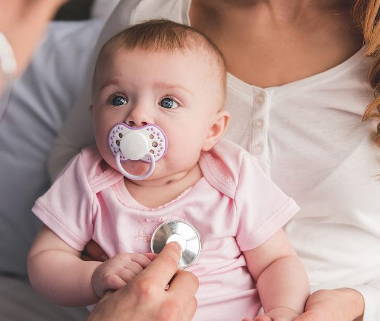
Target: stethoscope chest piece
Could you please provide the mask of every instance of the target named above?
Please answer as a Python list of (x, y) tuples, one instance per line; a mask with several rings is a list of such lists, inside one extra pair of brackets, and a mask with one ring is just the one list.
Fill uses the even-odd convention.
[(190, 224), (184, 221), (180, 220), (174, 220), (165, 222), (158, 226), (154, 232), (151, 239), (151, 251), (156, 254), (160, 253), (166, 244), (172, 242), (177, 242), (181, 246), (182, 250), (181, 258), (179, 263), (179, 267), (183, 269), (187, 268), (194, 263), (197, 259), (200, 253), (201, 249), (201, 242), (199, 234), (197, 230)]

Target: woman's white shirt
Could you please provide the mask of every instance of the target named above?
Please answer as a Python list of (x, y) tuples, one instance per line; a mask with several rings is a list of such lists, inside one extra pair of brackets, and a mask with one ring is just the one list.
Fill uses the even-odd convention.
[[(371, 139), (376, 125), (374, 121), (360, 122), (363, 112), (373, 96), (368, 80), (368, 73), (372, 61), (360, 51), (339, 65), (322, 73), (284, 85), (265, 89), (249, 85), (229, 74), (226, 108), (231, 114), (231, 121), (226, 137), (242, 146), (256, 156), (275, 182), (300, 205), (301, 210), (287, 226), (286, 231), (307, 269), (313, 289), (347, 287), (355, 288), (365, 296), (365, 321), (376, 321), (380, 312), (380, 192), (380, 151)], [(188, 12), (191, 0), (132, 0), (121, 2), (106, 24), (99, 41), (97, 50), (113, 35), (130, 25), (154, 18), (165, 18), (189, 25)], [(88, 82), (61, 133), (49, 163), (53, 178), (61, 170), (65, 163), (83, 147), (93, 142), (89, 112), (91, 75), (97, 51), (93, 55), (88, 72)]]

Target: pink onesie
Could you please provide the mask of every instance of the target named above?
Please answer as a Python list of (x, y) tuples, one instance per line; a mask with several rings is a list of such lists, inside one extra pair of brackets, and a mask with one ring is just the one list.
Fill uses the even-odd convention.
[(150, 237), (157, 226), (166, 220), (179, 219), (187, 221), (198, 229), (202, 242), (202, 249), (198, 262), (188, 269), (199, 277), (200, 287), (197, 294), (198, 308), (193, 321), (236, 321), (256, 315), (260, 305), (255, 283), (248, 272), (242, 251), (250, 250), (262, 244), (284, 225), (298, 211), (298, 207), (293, 200), (283, 193), (263, 172), (255, 159), (239, 146), (224, 140), (219, 143), (209, 152), (202, 154), (199, 162), (203, 177), (194, 185), (174, 200), (157, 208), (147, 208), (132, 198), (125, 186), (123, 176), (111, 168), (103, 169), (104, 162), (95, 148), (87, 148), (74, 158), (47, 193), (38, 199), (33, 209), (34, 213), (63, 240), (76, 250), (81, 251), (89, 240), (94, 239), (111, 257), (120, 252), (150, 252)]

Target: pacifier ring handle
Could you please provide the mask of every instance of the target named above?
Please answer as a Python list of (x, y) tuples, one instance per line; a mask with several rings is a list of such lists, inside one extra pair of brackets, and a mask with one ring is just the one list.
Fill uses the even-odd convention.
[(153, 154), (149, 152), (145, 155), (150, 158), (150, 166), (146, 173), (142, 175), (134, 175), (130, 173), (129, 173), (122, 167), (121, 162), (121, 153), (117, 151), (116, 158), (116, 163), (117, 167), (121, 174), (122, 174), (127, 178), (133, 180), (143, 180), (151, 176), (155, 168), (155, 159)]

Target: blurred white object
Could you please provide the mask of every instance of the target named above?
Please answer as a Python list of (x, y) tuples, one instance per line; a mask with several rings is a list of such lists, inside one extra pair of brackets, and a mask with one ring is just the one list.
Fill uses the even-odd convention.
[[(17, 69), (17, 64), (15, 56), (13, 49), (6, 36), (0, 31), (0, 95), (6, 87), (9, 82), (13, 79), (16, 73)], [(0, 118), (3, 111), (0, 109)]]
[(92, 9), (91, 16), (94, 18), (98, 18), (105, 19), (109, 17), (113, 10), (119, 2), (121, 0), (95, 0)]

